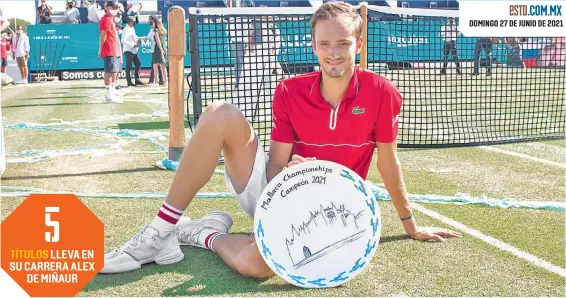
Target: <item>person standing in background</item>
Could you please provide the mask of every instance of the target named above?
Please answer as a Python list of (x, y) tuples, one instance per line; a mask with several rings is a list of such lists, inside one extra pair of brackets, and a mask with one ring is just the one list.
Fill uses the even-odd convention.
[(80, 22), (80, 12), (76, 6), (76, 2), (73, 0), (67, 0), (67, 8), (64, 13), (64, 21), (65, 23), (74, 24), (79, 24)]
[[(6, 35), (7, 34), (3, 33), (0, 39), (0, 66), (1, 64), (0, 72), (2, 73), (6, 73), (7, 61), (7, 44)], [(0, 22), (2, 22), (1, 19)]]
[(13, 51), (12, 40), (13, 36), (12, 32), (7, 32), (6, 39), (6, 49), (7, 53), (9, 53)]
[(235, 17), (231, 17), (228, 20), (228, 35), (230, 38), (230, 47), (234, 57), (235, 61), (235, 65), (234, 70), (236, 78), (235, 79), (234, 89), (238, 89), (239, 87), (241, 76), (244, 69), (244, 59), (245, 55), (246, 45), (249, 41), (250, 34), (251, 30), (249, 24), (245, 23), (246, 21), (242, 19), (240, 20), (232, 19)]
[(16, 60), (19, 68), (22, 80), (17, 83), (27, 84), (28, 82), (27, 78), (28, 74), (28, 68), (27, 63), (29, 59), (30, 46), (29, 41), (29, 37), (24, 33), (21, 25), (17, 25), (16, 30), (16, 34), (12, 38), (13, 52), (12, 50), (13, 59)]
[(100, 39), (98, 57), (104, 59), (104, 81), (106, 89), (106, 101), (114, 103), (123, 103), (122, 99), (113, 94), (114, 88), (114, 83), (121, 68), (121, 59), (120, 46), (116, 27), (116, 23), (114, 19), (118, 13), (118, 7), (113, 1), (107, 1), (105, 8), (106, 13), (102, 18), (99, 25), (100, 33)]
[(487, 71), (486, 76), (491, 76), (492, 72), (492, 57), (493, 45), (498, 43), (498, 38), (481, 37), (476, 40), (476, 43), (474, 53), (474, 71), (471, 75), (479, 75), (479, 71), (481, 64), (481, 60), (480, 56), (481, 56), (482, 49), (485, 50), (486, 56), (486, 65)]
[[(0, 106), (0, 177), (2, 176), (5, 171), (7, 166), (6, 159), (6, 154), (4, 142), (3, 125), (2, 120), (1, 103)], [(11, 24), (6, 20), (7, 21), (4, 20), (2, 11), (0, 8), (0, 32), (7, 28)], [(2, 99), (0, 96), (0, 100)]]
[(126, 16), (129, 17), (134, 17), (135, 19), (136, 24), (140, 23), (139, 22), (139, 17), (138, 19), (139, 14), (143, 11), (143, 5), (141, 0), (127, 0), (126, 11)]
[(458, 59), (457, 50), (457, 46), (456, 42), (459, 31), (458, 25), (454, 24), (454, 19), (450, 17), (448, 20), (448, 24), (441, 27), (441, 38), (444, 42), (444, 61), (442, 69), (440, 73), (441, 75), (445, 75), (448, 62), (448, 57), (451, 53), (453, 59), (456, 64), (457, 73), (461, 74), (460, 64)]
[(504, 39), (508, 49), (507, 58), (507, 66), (509, 67), (520, 68), (524, 68), (525, 66), (524, 62), (522, 58), (522, 50), (519, 42), (519, 38), (515, 37), (507, 37)]
[[(128, 21), (126, 26), (122, 32), (122, 40), (124, 52), (126, 59), (126, 78), (128, 87), (132, 86), (132, 87), (140, 85), (145, 86), (146, 84), (141, 81), (139, 73), (140, 72), (141, 64), (138, 54), (140, 40), (146, 40), (147, 37), (137, 37), (134, 27), (137, 20), (133, 17), (128, 17)], [(131, 65), (133, 61), (135, 68), (134, 73), (135, 83), (132, 83), (131, 76)]]
[[(167, 72), (167, 68), (166, 64), (167, 62), (166, 55), (167, 57), (166, 46), (166, 36), (167, 32), (160, 20), (156, 18), (153, 21), (153, 32), (154, 30), (153, 38), (155, 42), (154, 50), (152, 54), (152, 62), (154, 73), (158, 73), (160, 69), (163, 76), (163, 84), (159, 84), (162, 86), (167, 86), (168, 81)], [(154, 77), (154, 84), (156, 83)]]
[[(278, 70), (282, 68), (277, 60), (277, 56), (281, 45), (281, 32), (276, 26), (274, 20), (270, 20), (269, 17), (260, 17), (260, 19), (254, 22), (251, 27), (251, 33), (249, 45), (250, 53), (255, 55), (255, 61), (264, 63), (263, 67), (259, 65), (257, 67), (262, 76), (268, 76), (273, 73), (278, 73)], [(263, 4), (258, 7), (268, 7)]]
[[(154, 25), (154, 20), (158, 18), (157, 17), (152, 15), (153, 16), (149, 16), (148, 21), (149, 26), (150, 24), (150, 29), (146, 37), (151, 43), (151, 53), (153, 53), (155, 48), (154, 31), (153, 29)], [(161, 69), (159, 67), (157, 75), (154, 73), (154, 69), (152, 63), (151, 66), (150, 77), (149, 80), (150, 86), (152, 86), (157, 85), (152, 83), (155, 79), (156, 80), (155, 76), (157, 76), (160, 85), (164, 85), (163, 76)]]
[(37, 7), (37, 16), (39, 19), (39, 23), (42, 24), (51, 24), (52, 22), (50, 15), (53, 14), (52, 7), (47, 4), (45, 0), (41, 0), (41, 6)]
[(96, 1), (97, 0), (82, 0), (82, 6), (86, 8), (88, 13), (87, 17), (90, 24), (91, 23), (98, 23), (100, 19), (99, 15), (99, 11), (101, 11), (101, 7), (100, 6)]
[[(123, 61), (122, 48), (122, 46), (119, 39), (117, 43), (117, 47), (118, 47), (117, 51), (119, 55), (119, 68), (118, 72), (115, 73), (113, 77), (113, 83), (114, 89), (112, 90), (117, 90), (121, 88), (118, 84), (119, 74), (121, 73)], [(120, 12), (118, 12), (117, 16), (114, 17), (114, 20), (118, 36), (122, 36), (123, 28), (121, 22), (122, 18), (120, 14)]]

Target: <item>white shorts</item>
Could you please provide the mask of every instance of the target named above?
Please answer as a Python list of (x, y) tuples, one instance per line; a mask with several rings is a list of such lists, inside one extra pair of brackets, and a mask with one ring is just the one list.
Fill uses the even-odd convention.
[(266, 169), (268, 158), (263, 149), (261, 142), (258, 137), (258, 144), (254, 163), (252, 173), (246, 186), (243, 192), (239, 194), (237, 194), (233, 186), (226, 170), (224, 174), (226, 185), (230, 193), (236, 197), (242, 209), (252, 218), (254, 217), (256, 206), (261, 194), (267, 185)]

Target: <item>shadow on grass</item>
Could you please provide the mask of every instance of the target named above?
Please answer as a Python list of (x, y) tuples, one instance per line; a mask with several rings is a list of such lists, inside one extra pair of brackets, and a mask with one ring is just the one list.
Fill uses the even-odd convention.
[(16, 105), (2, 106), (3, 109), (13, 108), (26, 107), (34, 107), (53, 106), (64, 106), (79, 105), (83, 105), (102, 104), (107, 104), (106, 102), (102, 101), (98, 103), (85, 102), (79, 103), (63, 103), (43, 104), (38, 104), (20, 105)]
[(46, 175), (32, 176), (27, 176), (29, 175), (24, 176), (2, 177), (2, 181), (17, 180), (40, 179), (60, 178), (67, 177), (91, 176), (96, 175), (119, 174), (139, 172), (158, 171), (164, 171), (156, 167), (151, 167), (149, 168), (142, 168), (119, 170), (110, 171), (90, 172), (83, 173), (65, 174)]
[(105, 89), (105, 86), (69, 86), (71, 87), (67, 87), (60, 89), (63, 90), (69, 90), (86, 89)]
[[(153, 122), (139, 122), (123, 123), (119, 123), (115, 126), (111, 126), (110, 128), (117, 129), (121, 129), (144, 130), (166, 129), (170, 129), (170, 121), (157, 121)], [(189, 129), (189, 124), (186, 118), (184, 120), (184, 127)], [(194, 121), (194, 117), (189, 115), (189, 120), (193, 125)]]
[(411, 238), (407, 235), (397, 235), (395, 236), (389, 236), (381, 237), (379, 242), (381, 246), (381, 244), (392, 242), (404, 240), (411, 240)]
[(188, 280), (182, 283), (174, 285), (167, 284), (163, 284), (163, 289), (162, 296), (216, 296), (229, 294), (284, 291), (288, 292), (299, 289), (291, 285), (266, 285), (262, 284), (268, 279), (256, 279), (243, 277), (223, 263), (218, 255), (207, 250), (191, 247), (182, 247), (185, 256), (182, 262), (171, 265), (161, 265), (151, 264), (145, 265), (140, 269), (135, 271), (118, 274), (98, 274), (83, 290), (87, 295), (89, 291), (95, 291), (120, 286), (125, 286), (136, 282), (148, 277), (165, 273), (172, 273), (181, 274), (187, 276)]
[[(127, 123), (120, 123), (116, 126), (110, 127), (113, 128), (122, 129), (143, 130), (165, 129), (169, 129), (170, 127), (170, 122), (168, 121), (159, 121), (155, 122), (149, 122)], [(187, 122), (185, 120), (185, 128), (189, 127)]]
[[(145, 278), (165, 273), (173, 273), (187, 276), (187, 281), (173, 285), (163, 285), (164, 291), (159, 295), (168, 297), (183, 296), (215, 296), (241, 294), (245, 296), (254, 295), (258, 293), (283, 292), (287, 296), (293, 296), (293, 292), (300, 292), (305, 290), (289, 284), (264, 284), (270, 278), (258, 279), (243, 277), (226, 265), (217, 254), (203, 249), (191, 247), (181, 247), (185, 255), (183, 261), (172, 265), (162, 265), (150, 264), (142, 266), (139, 270), (118, 274), (99, 274), (83, 289), (83, 293), (89, 294), (90, 291), (97, 291), (115, 287), (126, 286), (135, 283)], [(381, 237), (380, 244), (396, 241), (409, 240), (409, 236), (403, 235)]]
[(43, 100), (60, 99), (73, 99), (82, 98), (86, 98), (89, 96), (76, 95), (74, 96), (55, 96), (39, 97), (23, 98), (19, 98), (16, 100)]

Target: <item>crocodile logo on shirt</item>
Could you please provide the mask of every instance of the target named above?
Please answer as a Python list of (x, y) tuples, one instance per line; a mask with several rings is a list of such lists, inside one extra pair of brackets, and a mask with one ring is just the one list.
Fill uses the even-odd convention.
[(361, 107), (357, 106), (353, 108), (352, 113), (355, 115), (357, 115), (365, 113), (365, 109), (363, 108), (359, 108)]

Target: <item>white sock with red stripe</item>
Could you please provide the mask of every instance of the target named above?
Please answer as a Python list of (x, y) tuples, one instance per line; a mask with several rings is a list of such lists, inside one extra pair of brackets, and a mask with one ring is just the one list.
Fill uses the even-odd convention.
[(164, 202), (161, 207), (158, 213), (150, 225), (157, 230), (158, 230), (160, 235), (163, 236), (167, 235), (174, 230), (175, 226), (179, 220), (183, 213), (183, 211), (176, 208), (165, 202)]
[(213, 243), (215, 239), (219, 236), (224, 234), (216, 231), (207, 235), (204, 240), (204, 246), (208, 249), (212, 251), (214, 251), (213, 247)]

